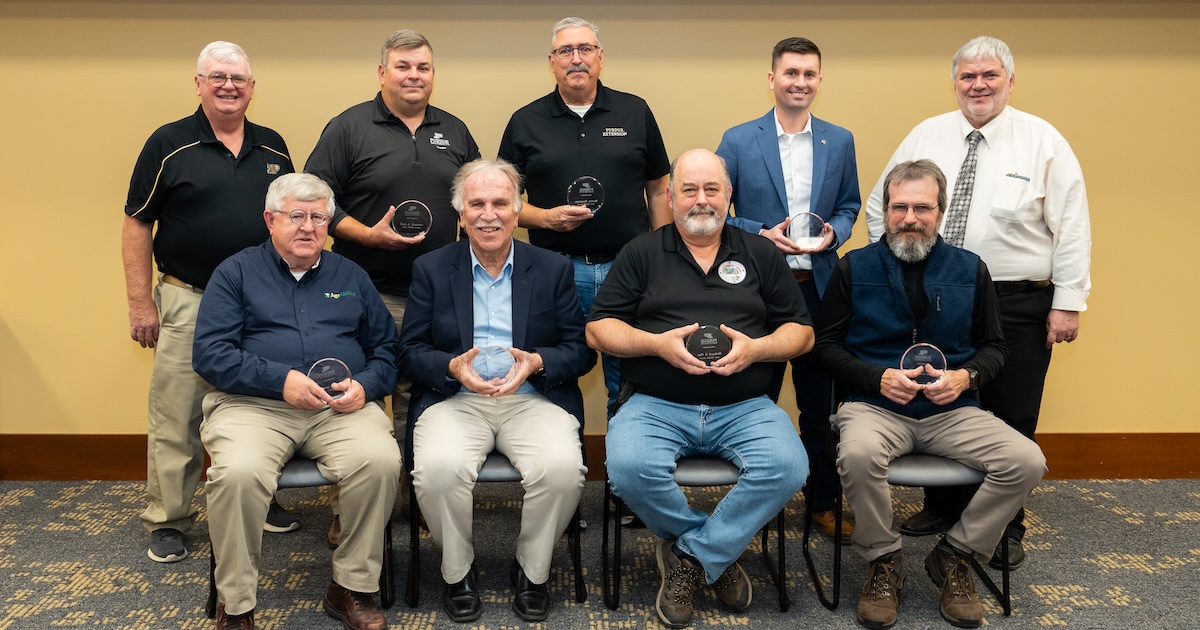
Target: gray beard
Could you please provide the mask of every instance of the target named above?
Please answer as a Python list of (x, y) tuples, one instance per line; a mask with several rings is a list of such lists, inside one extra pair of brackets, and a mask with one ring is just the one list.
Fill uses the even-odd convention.
[(936, 233), (930, 239), (923, 236), (913, 241), (902, 237), (907, 233), (893, 231), (889, 233), (887, 243), (890, 250), (897, 258), (907, 263), (916, 263), (926, 259), (937, 240)]
[(687, 232), (699, 236), (710, 236), (716, 233), (720, 228), (722, 224), (721, 217), (707, 214), (692, 214), (690, 211), (683, 219), (682, 223)]

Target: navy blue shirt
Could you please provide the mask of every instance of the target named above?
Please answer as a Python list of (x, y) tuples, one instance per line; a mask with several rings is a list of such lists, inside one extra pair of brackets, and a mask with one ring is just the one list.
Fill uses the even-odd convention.
[(193, 353), (193, 369), (220, 391), (282, 400), (287, 373), (293, 369), (306, 374), (314, 362), (331, 356), (344, 362), (364, 389), (367, 401), (380, 399), (392, 392), (397, 376), (396, 356), (398, 339), (393, 320), (366, 272), (346, 258), (331, 252), (322, 252), (319, 264), (297, 281), (270, 242), (246, 249), (230, 257), (216, 268), (203, 296), (196, 323)]

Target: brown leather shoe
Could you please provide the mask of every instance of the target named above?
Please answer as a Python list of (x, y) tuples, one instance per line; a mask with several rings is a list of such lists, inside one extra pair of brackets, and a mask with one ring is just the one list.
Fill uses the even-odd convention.
[(334, 514), (331, 525), (327, 533), (327, 541), (330, 548), (336, 548), (340, 542), (341, 528), (339, 515)]
[(227, 615), (223, 603), (219, 603), (217, 607), (216, 624), (216, 630), (254, 630), (255, 626), (254, 621), (254, 611), (253, 609), (245, 613), (237, 615)]
[[(827, 536), (834, 537), (836, 521), (834, 510), (828, 510), (821, 512), (815, 512), (812, 517), (814, 524), (818, 526), (819, 530)], [(842, 523), (842, 534), (841, 543), (845, 545), (850, 544), (852, 536), (854, 532), (854, 526), (843, 514)]]
[(383, 612), (375, 603), (371, 594), (351, 591), (333, 582), (328, 588), (324, 598), (323, 605), (324, 609), (329, 616), (341, 621), (347, 630), (386, 630), (388, 626)]

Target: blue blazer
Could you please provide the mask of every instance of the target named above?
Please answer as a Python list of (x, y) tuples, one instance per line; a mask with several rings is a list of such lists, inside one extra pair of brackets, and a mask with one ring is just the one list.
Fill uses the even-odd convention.
[[(461, 391), (461, 384), (446, 375), (450, 360), (473, 347), (473, 311), (472, 266), (468, 241), (461, 240), (420, 256), (414, 262), (413, 277), (403, 319), (398, 360), (401, 373), (413, 382), (409, 411), (409, 438), (414, 424), (428, 407)], [(551, 401), (570, 413), (583, 425), (583, 399), (576, 380), (591, 369), (597, 354), (586, 345), (583, 316), (579, 306), (572, 267), (567, 257), (514, 240), (513, 273), (513, 347), (539, 353), (545, 365), (544, 374), (531, 376), (528, 382)]]
[[(786, 192), (776, 130), (775, 112), (773, 108), (760, 118), (734, 127), (726, 131), (716, 152), (726, 161), (733, 189), (732, 202), (736, 216), (731, 216), (727, 223), (752, 233), (776, 225), (788, 217)], [(823, 293), (838, 259), (836, 248), (848, 240), (861, 207), (861, 202), (853, 137), (849, 130), (812, 117), (813, 151), (812, 203), (809, 211), (822, 217), (835, 231), (835, 239), (830, 249), (810, 256), (818, 293)]]

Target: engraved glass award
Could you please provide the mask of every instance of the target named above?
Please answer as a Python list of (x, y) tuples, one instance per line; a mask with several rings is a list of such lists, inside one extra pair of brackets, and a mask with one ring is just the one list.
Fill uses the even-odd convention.
[(432, 225), (433, 220), (431, 211), (425, 204), (417, 200), (407, 200), (396, 205), (396, 211), (391, 222), (391, 226), (394, 231), (402, 236), (409, 237), (414, 237), (423, 232), (428, 232)]
[(482, 347), (472, 362), (472, 367), (481, 378), (486, 381), (502, 380), (507, 383), (506, 377), (516, 361), (507, 348), (498, 346)]
[(604, 188), (596, 178), (591, 176), (583, 176), (578, 178), (567, 187), (567, 205), (587, 207), (594, 214), (601, 208), (605, 200)]
[(730, 352), (732, 347), (732, 341), (718, 326), (708, 325), (703, 325), (686, 338), (685, 345), (689, 353), (698, 359), (709, 365), (722, 358)]
[(823, 233), (825, 222), (821, 217), (815, 214), (805, 212), (793, 216), (788, 228), (789, 238), (799, 247), (806, 250), (812, 250), (820, 247), (824, 239)]
[(901, 358), (900, 369), (907, 371), (917, 368), (924, 368), (924, 371), (915, 378), (915, 382), (922, 385), (937, 383), (946, 369), (946, 357), (935, 345), (927, 343), (916, 343), (909, 347)]
[(332, 385), (352, 377), (351, 371), (345, 363), (335, 358), (324, 358), (315, 362), (310, 369), (307, 376), (319, 385), (334, 399), (344, 396), (345, 392), (332, 389)]

